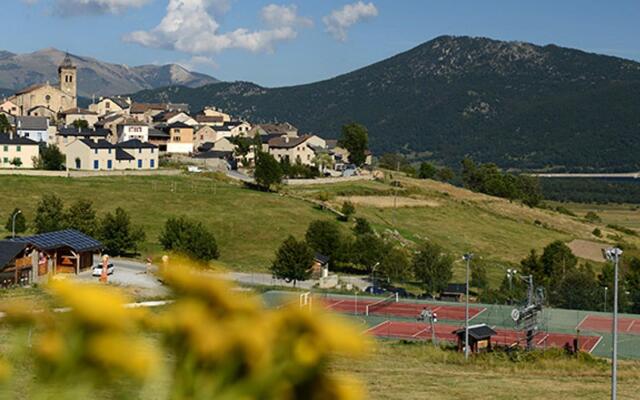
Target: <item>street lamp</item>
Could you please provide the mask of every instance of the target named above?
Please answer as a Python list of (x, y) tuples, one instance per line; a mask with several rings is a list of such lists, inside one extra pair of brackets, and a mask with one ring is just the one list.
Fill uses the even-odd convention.
[[(380, 262), (377, 262), (372, 268), (372, 283), (373, 291), (374, 293), (376, 289), (375, 276), (375, 270), (380, 264)], [(374, 294), (373, 292), (372, 294)]]
[(12, 219), (12, 238), (15, 238), (15, 229), (16, 217), (23, 212), (19, 209), (13, 214)]
[(617, 329), (618, 321), (618, 275), (619, 259), (623, 252), (618, 248), (610, 248), (605, 250), (605, 255), (608, 260), (614, 262), (614, 282), (613, 317), (612, 334), (613, 338), (612, 355), (611, 390), (611, 400), (617, 400), (617, 341), (618, 327)]
[(607, 299), (608, 287), (606, 286), (604, 286), (604, 301), (603, 312), (606, 312)]
[(466, 301), (465, 308), (465, 353), (464, 351), (465, 357), (465, 361), (468, 360), (469, 352), (469, 347), (468, 343), (469, 335), (469, 277), (470, 263), (474, 255), (471, 253), (467, 253), (463, 255), (463, 260), (466, 261), (466, 277), (465, 300)]
[(517, 270), (509, 268), (508, 270), (507, 268), (507, 277), (509, 281), (509, 303), (512, 304), (512, 298), (513, 292), (512, 283), (513, 277), (515, 277), (518, 272)]

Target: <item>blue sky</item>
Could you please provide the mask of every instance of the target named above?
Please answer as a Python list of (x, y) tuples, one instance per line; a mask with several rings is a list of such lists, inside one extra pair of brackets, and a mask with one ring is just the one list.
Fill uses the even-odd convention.
[(326, 79), (386, 58), (443, 34), (483, 36), (504, 40), (517, 40), (543, 44), (554, 43), (563, 46), (640, 60), (640, 0), (607, 2), (591, 0), (518, 1), (508, 0), (346, 0), (292, 0), (283, 2), (254, 0), (3, 0), (3, 29), (11, 34), (0, 35), (0, 49), (21, 53), (51, 47), (111, 62), (133, 65), (177, 62), (223, 80), (248, 80), (267, 86), (284, 86)]

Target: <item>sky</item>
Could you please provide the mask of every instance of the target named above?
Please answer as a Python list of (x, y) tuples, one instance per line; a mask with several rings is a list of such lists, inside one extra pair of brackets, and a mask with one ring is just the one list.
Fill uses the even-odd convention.
[(407, 50), (441, 35), (464, 35), (530, 42), (542, 45), (553, 44), (640, 61), (640, 0), (618, 0), (611, 2), (596, 0), (542, 0), (530, 1), (500, 0), (307, 0), (158, 0), (2, 0), (3, 29), (11, 34), (0, 35), (0, 49), (18, 53), (25, 53), (51, 47), (113, 63), (132, 65), (178, 63), (188, 68), (228, 81), (244, 80), (271, 87), (293, 85), (326, 79), (357, 69)]

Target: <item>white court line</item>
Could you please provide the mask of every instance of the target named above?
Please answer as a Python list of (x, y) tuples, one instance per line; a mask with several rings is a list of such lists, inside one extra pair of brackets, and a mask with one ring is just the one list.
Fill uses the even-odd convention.
[(425, 328), (412, 335), (413, 338), (414, 336), (414, 338), (419, 336), (420, 334), (429, 330), (428, 328)]
[(591, 354), (600, 343), (603, 339), (603, 336), (599, 336), (599, 338), (596, 342), (592, 347), (589, 352)]
[(363, 333), (366, 333), (381, 327), (385, 325), (390, 323), (390, 321), (388, 320), (386, 320), (364, 331)]
[(636, 321), (635, 319), (632, 319), (630, 325), (629, 323), (629, 327), (626, 330), (626, 332), (630, 332), (631, 329)]
[(331, 309), (335, 306), (342, 303), (346, 301), (346, 299), (344, 299), (337, 302), (333, 303), (332, 303), (326, 306), (328, 307), (325, 308)]
[(474, 319), (487, 310), (487, 308), (483, 308), (482, 310), (473, 316), (469, 318), (469, 322), (470, 321)]
[(544, 342), (549, 336), (549, 334), (545, 334), (542, 339), (541, 339), (535, 344), (539, 345), (543, 343), (544, 343)]
[(580, 322), (576, 327), (576, 329), (580, 329), (580, 328), (585, 321), (590, 317), (590, 314), (587, 314)]

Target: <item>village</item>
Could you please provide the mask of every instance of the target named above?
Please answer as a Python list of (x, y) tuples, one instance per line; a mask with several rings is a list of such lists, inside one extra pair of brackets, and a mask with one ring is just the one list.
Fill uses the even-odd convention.
[[(194, 113), (187, 104), (157, 103), (138, 103), (124, 96), (106, 96), (96, 99), (85, 109), (79, 108), (77, 90), (78, 78), (77, 69), (68, 55), (58, 68), (59, 84), (43, 83), (26, 88), (3, 100), (0, 105), (0, 115), (9, 125), (0, 136), (2, 148), (0, 167), (11, 169), (38, 169), (38, 160), (44, 148), (54, 146), (64, 155), (66, 170), (93, 171), (154, 170), (159, 168), (162, 157), (221, 171), (253, 166), (257, 151), (271, 154), (278, 162), (313, 168), (317, 176), (349, 176), (357, 173), (356, 167), (349, 162), (349, 152), (338, 145), (338, 141), (323, 138), (313, 133), (302, 133), (288, 122), (254, 124), (237, 118), (211, 105)], [(371, 156), (368, 152), (365, 164), (371, 164)]]

